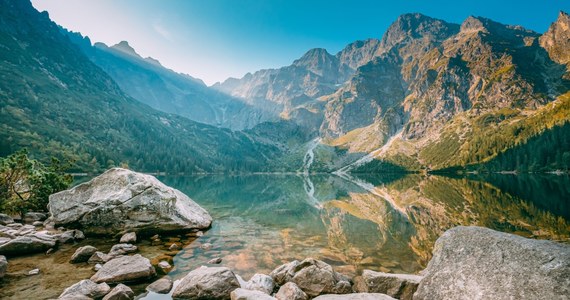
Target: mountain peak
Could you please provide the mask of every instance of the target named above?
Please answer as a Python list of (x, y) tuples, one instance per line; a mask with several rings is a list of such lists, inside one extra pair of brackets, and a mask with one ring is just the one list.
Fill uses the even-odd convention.
[(445, 21), (429, 17), (419, 13), (408, 13), (399, 16), (396, 21), (391, 24), (382, 39), (382, 48), (387, 50), (397, 44), (407, 40), (414, 39), (427, 38), (436, 41), (441, 41), (458, 32), (459, 28), (459, 25), (445, 22)]
[(140, 59), (140, 55), (131, 47), (127, 41), (122, 41), (117, 44), (110, 47), (111, 48), (122, 52), (123, 53), (133, 56), (139, 57)]
[(566, 64), (570, 63), (570, 16), (561, 10), (556, 21), (552, 23), (546, 33), (540, 37), (540, 45), (547, 50), (551, 58), (555, 61), (562, 64)]
[(337, 59), (332, 55), (324, 48), (315, 48), (306, 52), (301, 58), (294, 61), (292, 65), (299, 67), (304, 67), (310, 70), (314, 70), (315, 69), (320, 68), (325, 65), (329, 65), (329, 64)]

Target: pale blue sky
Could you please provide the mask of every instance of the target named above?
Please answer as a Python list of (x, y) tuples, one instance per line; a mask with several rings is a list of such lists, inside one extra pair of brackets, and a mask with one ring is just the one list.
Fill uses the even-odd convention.
[(352, 41), (373, 37), (380, 38), (390, 24), (402, 13), (418, 12), (451, 22), (460, 23), (469, 15), (484, 16), (506, 24), (516, 24), (543, 33), (556, 18), (559, 10), (570, 11), (570, 0), (515, 1), (511, 0), (449, 1), (406, 0), (402, 1), (361, 0), (341, 1), (275, 0), (74, 0), (32, 0), (34, 6), (40, 11), (47, 10), (54, 21), (69, 29), (90, 37), (95, 42), (100, 41), (110, 45), (126, 40), (143, 56), (151, 56), (161, 61), (167, 67), (203, 79), (208, 85), (231, 77), (240, 77), (248, 72), (287, 65), (311, 48), (325, 48), (333, 54)]

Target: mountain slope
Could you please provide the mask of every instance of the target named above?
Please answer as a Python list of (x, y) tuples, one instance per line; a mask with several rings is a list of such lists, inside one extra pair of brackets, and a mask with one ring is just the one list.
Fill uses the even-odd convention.
[(4, 156), (26, 146), (33, 155), (39, 158), (46, 158), (53, 155), (75, 160), (75, 170), (96, 171), (123, 162), (140, 171), (201, 172), (260, 170), (278, 150), (275, 146), (259, 143), (250, 135), (200, 124), (183, 118), (159, 112), (125, 95), (110, 77), (90, 61), (79, 49), (60, 33), (57, 25), (50, 20), (46, 12), (40, 13), (35, 10), (29, 1), (0, 0), (0, 64), (0, 155)]
[(270, 115), (254, 108), (240, 100), (207, 87), (202, 81), (185, 74), (177, 73), (164, 67), (156, 60), (149, 57), (143, 58), (125, 41), (110, 47), (102, 43), (96, 43), (92, 46), (90, 40), (78, 33), (70, 32), (62, 28), (61, 32), (70, 37), (71, 41), (78, 45), (91, 61), (104, 70), (119, 86), (128, 95), (160, 111), (177, 114), (198, 122), (238, 130), (252, 127), (262, 122), (270, 119)]

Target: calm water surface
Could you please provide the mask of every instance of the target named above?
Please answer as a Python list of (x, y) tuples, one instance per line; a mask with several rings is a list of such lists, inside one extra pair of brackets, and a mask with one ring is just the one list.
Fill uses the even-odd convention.
[[(184, 236), (163, 237), (162, 244), (154, 245), (146, 238), (137, 244), (142, 255), (159, 261), (165, 254), (172, 255), (174, 268), (168, 275), (177, 280), (190, 271), (215, 257), (223, 258), (221, 265), (229, 267), (246, 280), (256, 272), (268, 273), (279, 265), (297, 259), (312, 257), (323, 260), (334, 266), (336, 270), (350, 276), (360, 273), (362, 268), (397, 273), (417, 273), (425, 267), (430, 258), (434, 242), (445, 230), (458, 225), (474, 225), (483, 226), (528, 237), (570, 242), (570, 177), (551, 175), (492, 175), (455, 178), (439, 176), (403, 175), (347, 177), (343, 178), (332, 175), (249, 175), (239, 176), (158, 177), (161, 181), (184, 192), (210, 212), (214, 219), (213, 227), (198, 239)], [(55, 298), (67, 287), (95, 273), (88, 264), (73, 265), (67, 262), (77, 247), (90, 244), (106, 252), (116, 241), (89, 238), (76, 245), (66, 245), (51, 255), (40, 254), (9, 259), (11, 276), (0, 283), (0, 299), (36, 299)], [(169, 295), (143, 294), (146, 284), (130, 285), (142, 299), (169, 299)], [(183, 251), (169, 254), (168, 246), (173, 242), (182, 242)], [(41, 268), (40, 276), (23, 276), (32, 268)], [(199, 247), (207, 243), (213, 244), (211, 249), (205, 250)]]

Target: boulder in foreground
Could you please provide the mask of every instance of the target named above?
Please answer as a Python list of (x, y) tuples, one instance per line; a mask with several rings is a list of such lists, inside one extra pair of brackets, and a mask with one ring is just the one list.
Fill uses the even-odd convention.
[(234, 273), (229, 269), (225, 267), (200, 267), (190, 272), (185, 276), (174, 290), (172, 296), (175, 299), (190, 299), (219, 300), (230, 299), (231, 292), (240, 287), (240, 285)]
[(570, 246), (550, 241), (534, 240), (479, 227), (466, 227), (460, 226), (447, 231), (437, 240), (434, 248), (433, 257), (423, 272), (424, 276), (413, 299), (566, 299), (570, 293)]
[(371, 271), (372, 270), (364, 270), (361, 276), (356, 277), (354, 280), (354, 291), (362, 293), (382, 293), (401, 300), (411, 300), (422, 278), (421, 276), (408, 274), (395, 274)]
[(71, 299), (84, 297), (93, 298), (101, 298), (107, 294), (111, 290), (108, 284), (104, 283), (98, 284), (88, 279), (85, 279), (75, 284), (64, 290), (64, 292), (58, 297), (60, 298)]
[(80, 227), (88, 234), (116, 234), (130, 231), (137, 232), (164, 232), (200, 228), (208, 228), (212, 221), (211, 215), (182, 192), (165, 185), (152, 176), (118, 168), (114, 168), (87, 182), (79, 185), (71, 189), (51, 195), (49, 199), (50, 220), (55, 226)]
[(106, 282), (107, 283), (112, 283), (131, 282), (142, 281), (150, 279), (156, 275), (155, 270), (148, 259), (137, 254), (132, 256), (121, 256), (113, 259), (104, 264), (99, 271), (91, 277), (91, 280), (96, 283)]

